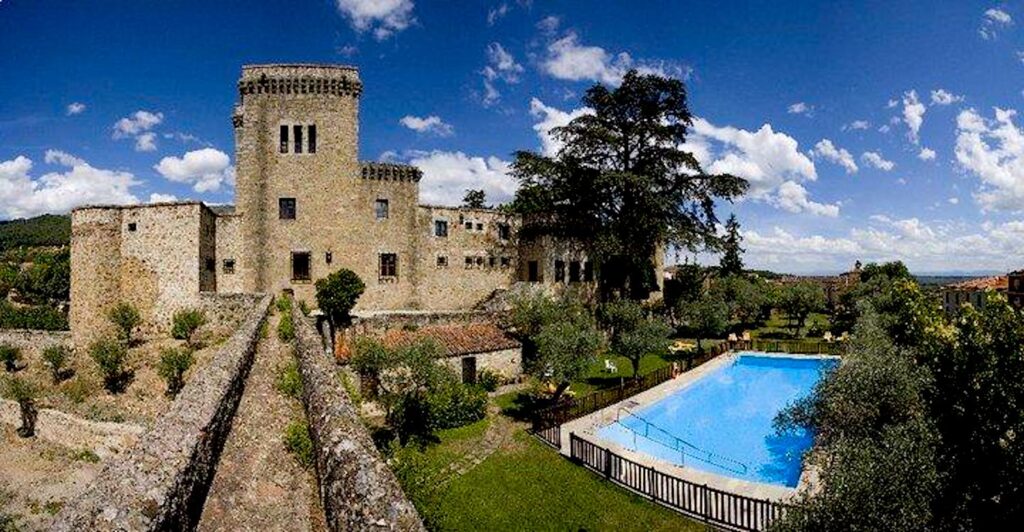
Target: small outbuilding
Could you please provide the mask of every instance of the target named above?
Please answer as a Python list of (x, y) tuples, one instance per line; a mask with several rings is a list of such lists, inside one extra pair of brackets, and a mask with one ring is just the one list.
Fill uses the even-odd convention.
[(464, 323), (424, 326), (414, 330), (402, 329), (393, 329), (386, 332), (382, 339), (384, 344), (391, 347), (410, 344), (423, 339), (434, 340), (443, 350), (443, 361), (461, 375), (462, 383), (475, 383), (479, 374), (485, 370), (498, 375), (507, 380), (516, 380), (522, 372), (522, 345), (493, 323)]

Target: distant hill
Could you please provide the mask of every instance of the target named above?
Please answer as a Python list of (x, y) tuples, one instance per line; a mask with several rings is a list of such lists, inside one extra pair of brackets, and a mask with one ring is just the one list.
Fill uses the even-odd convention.
[(64, 246), (69, 245), (71, 232), (70, 221), (70, 216), (46, 214), (34, 218), (0, 221), (0, 252), (19, 247)]

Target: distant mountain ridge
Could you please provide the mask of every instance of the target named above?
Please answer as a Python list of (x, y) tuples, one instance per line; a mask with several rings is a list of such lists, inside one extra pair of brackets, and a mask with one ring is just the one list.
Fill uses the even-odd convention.
[(62, 215), (44, 214), (34, 218), (0, 221), (0, 251), (21, 247), (69, 246), (70, 242), (71, 230), (69, 215)]

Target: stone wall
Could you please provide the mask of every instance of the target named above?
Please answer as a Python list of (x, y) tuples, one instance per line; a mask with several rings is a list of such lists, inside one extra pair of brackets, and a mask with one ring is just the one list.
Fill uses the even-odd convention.
[(518, 379), (522, 372), (522, 348), (514, 348), (504, 350), (460, 356), (447, 357), (443, 359), (443, 363), (447, 365), (461, 377), (463, 359), (470, 358), (476, 358), (476, 367), (477, 375), (486, 370), (499, 375), (509, 381)]
[[(218, 293), (244, 293), (244, 288), (240, 271), (240, 260), (244, 251), (239, 233), (241, 220), (239, 216), (232, 214), (219, 214), (216, 219), (216, 241), (217, 273), (216, 285)], [(232, 261), (234, 265), (234, 271), (227, 271), (226, 266), (226, 261)]]
[(54, 519), (52, 530), (72, 532), (87, 530), (169, 530), (194, 529), (200, 517), (203, 504), (251, 366), (262, 323), (272, 298), (266, 296), (249, 309), (240, 327), (231, 338), (220, 347), (210, 363), (191, 378), (169, 409), (131, 450), (106, 466), (98, 479), (85, 494), (66, 506)]
[(39, 359), (43, 350), (54, 345), (63, 345), (71, 348), (72, 342), (71, 332), (65, 331), (50, 331), (15, 329), (0, 330), (0, 345), (9, 345), (19, 348), (26, 358)]
[(381, 457), (342, 386), (334, 362), (323, 349), (320, 336), (310, 321), (293, 305), (292, 315), (296, 331), (296, 354), (303, 383), (303, 400), (314, 446), (315, 462), (320, 495), (329, 529), (336, 531), (379, 529), (394, 530), (425, 530), (416, 510), (406, 497), (393, 473)]

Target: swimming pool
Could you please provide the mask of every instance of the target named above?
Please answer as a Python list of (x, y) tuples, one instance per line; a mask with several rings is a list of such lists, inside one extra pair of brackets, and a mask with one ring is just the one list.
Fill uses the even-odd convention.
[(798, 486), (803, 455), (811, 446), (813, 435), (803, 430), (778, 435), (771, 424), (776, 414), (788, 404), (809, 394), (824, 373), (839, 363), (836, 358), (767, 356), (757, 352), (739, 352), (731, 362), (700, 377), (689, 385), (651, 404), (630, 409), (619, 408), (614, 422), (598, 429), (598, 436), (623, 446), (664, 460), (709, 472), (750, 481), (792, 487)]

